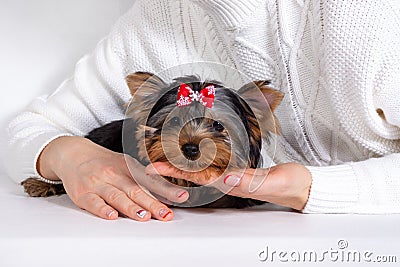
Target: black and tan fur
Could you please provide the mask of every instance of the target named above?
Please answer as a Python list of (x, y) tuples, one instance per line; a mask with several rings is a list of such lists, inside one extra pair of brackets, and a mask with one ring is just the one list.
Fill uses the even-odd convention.
[[(278, 124), (273, 112), (282, 99), (282, 94), (268, 87), (268, 81), (255, 81), (244, 86), (237, 91), (225, 87), (217, 81), (201, 81), (195, 76), (187, 76), (174, 79), (172, 83), (168, 84), (154, 74), (143, 72), (138, 72), (128, 76), (126, 80), (132, 95), (133, 99), (129, 107), (126, 119), (112, 122), (90, 132), (86, 137), (98, 144), (114, 151), (128, 154), (138, 159), (144, 164), (160, 161), (172, 163), (178, 170), (195, 172), (196, 179), (203, 183), (211, 177), (219, 176), (228, 168), (255, 168), (261, 165), (261, 143), (263, 138), (267, 144), (270, 133), (279, 134)], [(215, 100), (213, 108), (207, 108), (197, 102), (185, 107), (176, 107), (177, 89), (181, 83), (187, 83), (194, 91), (198, 91), (212, 83), (215, 87)], [(26, 191), (30, 196), (43, 197), (66, 193), (62, 185), (50, 185), (31, 178), (22, 183)], [(240, 208), (263, 203), (264, 202), (224, 195), (213, 202), (200, 205), (210, 207), (233, 207)], [(200, 192), (189, 192), (190, 196), (188, 203), (192, 203), (208, 194), (219, 194), (219, 190), (209, 187)], [(175, 184), (191, 188), (199, 187), (196, 183), (169, 177), (164, 178)], [(200, 148), (200, 152), (195, 156), (188, 156), (181, 152), (187, 143)], [(231, 146), (240, 143), (247, 143), (246, 147)]]

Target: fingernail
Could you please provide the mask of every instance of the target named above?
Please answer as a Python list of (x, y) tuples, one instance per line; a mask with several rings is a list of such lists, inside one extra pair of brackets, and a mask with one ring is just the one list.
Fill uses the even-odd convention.
[(239, 186), (241, 179), (242, 178), (233, 175), (229, 175), (225, 177), (224, 182), (225, 184), (230, 186), (235, 187)]
[(115, 212), (114, 210), (111, 210), (107, 211), (106, 215), (108, 218), (112, 218), (114, 216)]
[(184, 191), (178, 191), (176, 195), (177, 195), (178, 198), (180, 198), (186, 194), (188, 192)]
[(172, 212), (166, 209), (162, 209), (159, 211), (159, 215), (163, 218), (165, 219), (168, 215), (172, 213)]
[(144, 210), (140, 210), (136, 212), (137, 216), (143, 219), (146, 215), (147, 213), (148, 212)]

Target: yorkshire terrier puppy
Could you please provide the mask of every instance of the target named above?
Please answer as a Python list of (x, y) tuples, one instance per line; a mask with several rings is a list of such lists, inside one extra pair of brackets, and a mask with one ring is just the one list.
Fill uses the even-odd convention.
[[(187, 187), (190, 197), (184, 206), (197, 206), (219, 208), (241, 208), (264, 203), (260, 201), (225, 195), (213, 187), (198, 186), (214, 177), (218, 177), (231, 168), (257, 168), (262, 164), (261, 150), (262, 140), (267, 145), (271, 134), (279, 134), (278, 124), (273, 112), (282, 99), (283, 94), (268, 87), (269, 81), (256, 81), (245, 85), (237, 91), (224, 87), (222, 83), (215, 81), (200, 81), (197, 76), (186, 76), (174, 79), (170, 84), (155, 75), (144, 72), (138, 72), (127, 76), (126, 81), (133, 97), (128, 109), (126, 119), (112, 122), (90, 132), (86, 137), (96, 143), (116, 152), (128, 154), (146, 165), (152, 162), (168, 162), (179, 171), (192, 172), (197, 183), (170, 177), (163, 177), (176, 185)], [(21, 183), (30, 196), (42, 197), (66, 193), (63, 186), (47, 184), (36, 179), (30, 178)]]

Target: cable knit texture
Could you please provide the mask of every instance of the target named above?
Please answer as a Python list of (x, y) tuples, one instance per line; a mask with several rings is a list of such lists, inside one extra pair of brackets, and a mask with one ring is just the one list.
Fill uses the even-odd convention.
[(118, 21), (109, 36), (100, 42), (92, 54), (86, 56), (77, 64), (74, 76), (65, 82), (51, 95), (38, 98), (9, 124), (8, 159), (7, 165), (10, 176), (17, 182), (31, 176), (38, 176), (35, 166), (38, 155), (46, 144), (58, 136), (67, 135), (83, 135), (94, 128), (124, 116), (123, 104), (129, 101), (129, 91), (123, 79), (126, 75), (135, 71), (157, 72), (189, 62), (206, 61), (220, 63), (237, 69), (253, 79), (269, 79), (275, 87), (286, 95), (276, 111), (282, 130), (282, 136), (278, 138), (277, 163), (296, 160), (308, 166), (313, 178), (309, 200), (303, 212), (308, 213), (400, 213), (400, 89), (400, 2), (396, 0), (332, 1), (302, 0), (180, 0), (138, 0), (132, 9)]

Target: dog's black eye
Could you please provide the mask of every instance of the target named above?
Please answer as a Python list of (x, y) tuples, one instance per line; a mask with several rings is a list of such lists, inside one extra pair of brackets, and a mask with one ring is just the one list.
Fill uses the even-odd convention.
[(218, 121), (214, 121), (212, 126), (216, 131), (221, 132), (224, 130), (224, 126), (219, 122)]
[(172, 118), (168, 121), (168, 124), (171, 126), (178, 126), (180, 125), (180, 121), (179, 117), (174, 117)]

